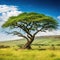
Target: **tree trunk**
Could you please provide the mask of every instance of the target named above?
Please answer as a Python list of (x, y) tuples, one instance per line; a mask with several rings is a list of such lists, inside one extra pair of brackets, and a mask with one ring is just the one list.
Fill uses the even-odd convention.
[(33, 37), (30, 41), (26, 41), (28, 42), (23, 46), (23, 49), (31, 49), (31, 43), (32, 43), (34, 39)]

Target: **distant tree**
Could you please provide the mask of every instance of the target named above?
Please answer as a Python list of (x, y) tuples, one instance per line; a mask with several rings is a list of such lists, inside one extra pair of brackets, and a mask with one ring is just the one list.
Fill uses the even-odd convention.
[[(17, 16), (13, 16), (8, 19), (9, 20), (5, 22), (2, 27), (4, 28), (9, 27), (12, 29), (16, 28), (17, 30), (19, 27), (20, 31), (13, 31), (12, 33), (15, 35), (17, 35), (21, 37), (21, 36), (25, 38), (27, 41), (27, 43), (21, 48), (27, 49), (31, 49), (31, 46), (30, 46), (32, 42), (33, 42), (35, 37), (38, 32), (45, 32), (47, 30), (52, 31), (52, 29), (56, 29), (58, 25), (57, 21), (51, 17), (50, 16), (46, 16), (46, 15), (33, 12), (29, 12), (31, 13), (24, 13), (20, 14)], [(24, 33), (23, 34), (23, 32), (24, 32)]]

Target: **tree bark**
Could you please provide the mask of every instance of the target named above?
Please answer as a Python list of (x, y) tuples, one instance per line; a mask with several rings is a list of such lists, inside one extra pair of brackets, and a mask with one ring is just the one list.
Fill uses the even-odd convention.
[(34, 36), (30, 41), (26, 41), (28, 42), (21, 48), (26, 49), (31, 49), (31, 43), (33, 42), (34, 38)]

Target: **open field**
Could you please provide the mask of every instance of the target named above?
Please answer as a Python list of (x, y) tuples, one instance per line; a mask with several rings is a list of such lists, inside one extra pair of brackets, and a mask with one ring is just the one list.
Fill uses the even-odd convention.
[(15, 50), (11, 48), (12, 49), (0, 49), (0, 60), (60, 60), (60, 50), (53, 50), (55, 51), (51, 50), (44, 50), (46, 51), (42, 50), (44, 51), (36, 50)]
[[(54, 37), (48, 36), (50, 37), (39, 37), (35, 38), (35, 39), (31, 45), (31, 46), (36, 48), (37, 46), (37, 48), (42, 47), (51, 47), (53, 45), (56, 47), (60, 47), (60, 36), (52, 36)], [(16, 40), (8, 41), (0, 42), (0, 47), (1, 45), (13, 47), (17, 46), (20, 47), (26, 43), (26, 40), (24, 39), (19, 39), (21, 40)]]
[[(26, 40), (24, 39), (12, 41), (2, 42), (0, 42), (0, 46), (10, 46), (7, 48), (0, 48), (0, 60), (60, 60), (60, 38), (58, 37), (39, 37), (37, 38), (36, 38), (34, 42), (33, 42), (31, 46), (32, 46), (32, 50), (28, 50), (20, 49), (21, 45), (25, 44), (26, 42)], [(53, 45), (53, 46), (52, 47), (52, 45)]]

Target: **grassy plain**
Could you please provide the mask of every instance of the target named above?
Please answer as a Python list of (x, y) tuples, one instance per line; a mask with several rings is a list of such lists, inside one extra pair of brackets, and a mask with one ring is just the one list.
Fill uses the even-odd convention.
[[(26, 40), (22, 39), (20, 40), (10, 41), (4, 42), (0, 42), (0, 47), (2, 45), (7, 46), (11, 46), (8, 48), (0, 48), (0, 60), (60, 60), (60, 38), (58, 37), (59, 38), (54, 37), (50, 37), (44, 38), (46, 37), (42, 38), (38, 38), (40, 37), (36, 38), (34, 42), (33, 42), (31, 46), (32, 46), (32, 50), (25, 50), (27, 49), (23, 50), (25, 49), (20, 49), (20, 45), (22, 45), (26, 43)], [(51, 45), (53, 44), (55, 48), (54, 50), (50, 48), (54, 47)]]
[(22, 49), (18, 50), (14, 50), (13, 48), (10, 48), (6, 49), (0, 49), (0, 60), (60, 60), (60, 50), (20, 50)]

